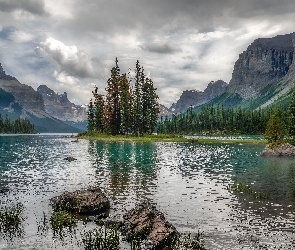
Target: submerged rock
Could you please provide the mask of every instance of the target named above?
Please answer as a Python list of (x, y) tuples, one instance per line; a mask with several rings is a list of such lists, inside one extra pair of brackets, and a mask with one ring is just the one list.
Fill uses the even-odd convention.
[(271, 148), (268, 144), (266, 147), (260, 154), (260, 156), (290, 156), (294, 157), (295, 155), (295, 146), (292, 145), (288, 143), (285, 143), (277, 147), (273, 148)]
[(140, 239), (142, 249), (162, 249), (167, 246), (169, 246), (169, 240), (176, 236), (178, 238), (179, 234), (175, 227), (167, 221), (162, 213), (160, 212), (148, 202), (143, 203), (138, 205), (133, 209), (126, 213), (123, 217), (124, 220), (122, 229), (128, 241), (131, 241)]
[(66, 160), (70, 162), (73, 161), (78, 160), (76, 158), (69, 156), (63, 159)]
[(104, 214), (110, 207), (110, 202), (108, 199), (99, 187), (91, 187), (84, 190), (79, 190), (72, 192), (66, 192), (52, 200), (54, 208), (61, 209), (71, 210), (75, 211), (80, 214), (91, 215), (95, 215)]

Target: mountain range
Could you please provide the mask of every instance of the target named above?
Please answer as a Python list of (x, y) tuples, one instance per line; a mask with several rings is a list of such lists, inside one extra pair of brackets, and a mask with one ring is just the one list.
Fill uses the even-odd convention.
[(39, 86), (38, 90), (36, 91), (30, 86), (21, 83), (14, 77), (7, 75), (0, 64), (0, 114), (4, 117), (7, 115), (9, 119), (28, 118), (35, 126), (35, 130), (38, 132), (71, 132), (69, 133), (79, 132), (86, 129), (86, 108), (72, 103), (68, 100), (66, 93), (59, 95), (44, 85)]
[(191, 106), (197, 111), (205, 105), (222, 105), (225, 107), (235, 107), (239, 106), (245, 108), (256, 109), (278, 104), (283, 105), (287, 103), (290, 98), (290, 89), (294, 86), (295, 74), (294, 50), (295, 48), (295, 33), (281, 35), (271, 38), (259, 38), (249, 45), (247, 49), (240, 54), (238, 59), (235, 63), (231, 79), (228, 84), (221, 80), (210, 82), (204, 91), (191, 90), (187, 90), (183, 92), (178, 101), (169, 108), (161, 107), (162, 115), (184, 112)]
[[(271, 38), (259, 38), (249, 45), (247, 49), (240, 54), (238, 59), (235, 63), (231, 79), (228, 84), (222, 80), (211, 81), (204, 91), (192, 90), (184, 90), (178, 101), (174, 103), (168, 108), (160, 104), (160, 116), (168, 116), (186, 111), (189, 107), (193, 107), (195, 111), (199, 111), (204, 105), (222, 105), (225, 107), (239, 107), (253, 109), (264, 108), (270, 105), (274, 105), (287, 103), (290, 99), (291, 88), (294, 86), (295, 74), (294, 52), (295, 48), (295, 33), (281, 35)], [(7, 115), (10, 119), (23, 118), (29, 118), (34, 125), (37, 132), (78, 132), (82, 130), (86, 130), (87, 122), (87, 111), (86, 107), (76, 105), (68, 100), (67, 93), (60, 94), (56, 93), (46, 85), (40, 85), (36, 92), (31, 86), (21, 83), (13, 76), (7, 75), (0, 64), (0, 114), (5, 117)]]

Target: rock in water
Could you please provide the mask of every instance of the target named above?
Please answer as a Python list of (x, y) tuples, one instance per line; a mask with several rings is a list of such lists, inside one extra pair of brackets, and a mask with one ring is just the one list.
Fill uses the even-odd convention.
[(279, 146), (274, 148), (270, 148), (268, 144), (265, 149), (260, 153), (260, 156), (290, 156), (294, 157), (295, 155), (295, 146), (292, 145), (288, 143), (285, 143)]
[(160, 212), (148, 202), (143, 203), (138, 205), (133, 209), (126, 213), (123, 217), (123, 231), (128, 241), (139, 238), (142, 240), (141, 249), (161, 249), (166, 246), (167, 246), (168, 240), (175, 236), (179, 237), (179, 234), (174, 226), (167, 221), (162, 213)]
[(78, 160), (76, 158), (68, 156), (69, 157), (64, 158), (64, 160), (66, 160), (70, 162), (73, 161)]
[(91, 215), (97, 215), (106, 212), (110, 207), (110, 202), (108, 199), (99, 187), (91, 187), (84, 190), (79, 190), (72, 192), (64, 192), (61, 196), (57, 197), (53, 200), (53, 205), (57, 208), (66, 208), (67, 210), (71, 210), (75, 211), (80, 214)]

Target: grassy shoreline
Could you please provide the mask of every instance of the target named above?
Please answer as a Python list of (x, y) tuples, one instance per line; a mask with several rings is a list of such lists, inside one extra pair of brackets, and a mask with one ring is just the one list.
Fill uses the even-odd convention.
[(221, 143), (232, 143), (263, 144), (267, 144), (266, 140), (252, 139), (243, 139), (219, 138), (187, 138), (182, 136), (166, 134), (154, 135), (144, 135), (139, 137), (132, 135), (116, 135), (102, 134), (91, 132), (77, 134), (77, 138), (93, 140), (105, 141), (112, 142), (119, 142), (123, 141), (130, 142), (177, 142), (200, 143), (206, 143), (210, 144)]

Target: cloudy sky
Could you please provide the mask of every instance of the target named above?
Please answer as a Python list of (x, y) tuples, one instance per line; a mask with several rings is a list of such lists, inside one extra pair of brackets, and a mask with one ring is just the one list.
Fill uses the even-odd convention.
[(126, 0), (0, 0), (0, 61), (6, 73), (14, 76), (22, 83), (30, 85), (35, 89), (43, 83), (59, 93), (67, 92), (69, 99), (77, 104), (88, 103), (95, 84), (103, 92), (112, 66), (116, 57), (118, 57), (121, 73), (127, 72), (129, 67), (133, 70), (137, 59), (154, 82), (160, 97), (160, 103), (169, 106), (178, 99), (182, 91), (188, 89), (204, 90), (208, 83), (220, 79), (229, 82), (235, 62), (240, 54), (257, 37), (272, 37), (276, 35), (295, 32), (295, 0)]

